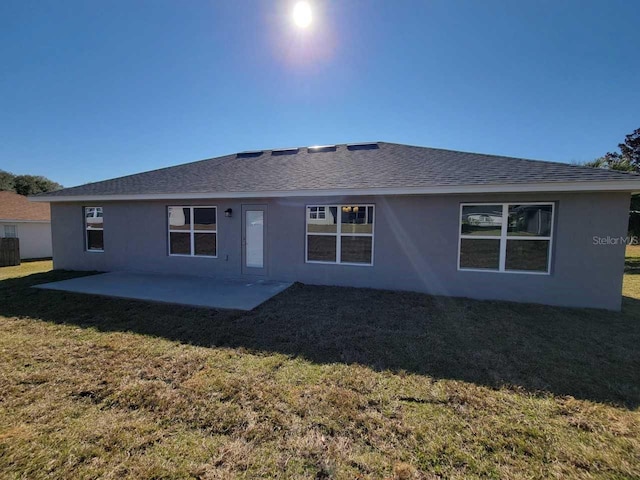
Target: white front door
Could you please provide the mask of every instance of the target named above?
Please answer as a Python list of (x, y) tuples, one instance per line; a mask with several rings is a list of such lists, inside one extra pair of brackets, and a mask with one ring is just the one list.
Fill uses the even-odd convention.
[(242, 223), (243, 266), (242, 271), (245, 274), (266, 275), (267, 271), (266, 264), (266, 245), (267, 209), (266, 205), (242, 205)]

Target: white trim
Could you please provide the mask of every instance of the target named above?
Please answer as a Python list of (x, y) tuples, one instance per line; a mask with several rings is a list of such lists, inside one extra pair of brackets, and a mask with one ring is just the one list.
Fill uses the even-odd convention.
[(49, 220), (30, 220), (10, 219), (0, 219), (0, 223), (51, 223), (51, 221)]
[[(370, 267), (374, 265), (375, 226), (377, 222), (375, 204), (359, 203), (356, 202), (348, 204), (315, 204), (305, 205), (305, 263), (314, 264), (340, 265), (355, 266), (363, 266)], [(368, 208), (372, 207), (374, 221), (371, 233), (358, 233), (342, 232), (342, 207), (347, 206), (365, 207), (365, 217), (368, 217)], [(371, 238), (371, 263), (341, 262), (341, 243), (342, 237), (362, 237)], [(311, 236), (327, 236), (336, 238), (336, 261), (320, 261), (308, 259), (308, 237)], [(326, 215), (330, 215), (330, 210), (333, 206), (337, 209), (336, 216), (337, 214), (336, 232), (308, 232), (308, 226), (310, 209), (316, 207), (325, 207)]]
[[(509, 202), (464, 202), (460, 203), (460, 207), (458, 221), (458, 241), (457, 270), (468, 272), (514, 273), (518, 274), (551, 275), (551, 264), (553, 249), (553, 235), (555, 216), (556, 202), (541, 202), (511, 201)], [(550, 205), (552, 209), (550, 221), (550, 236), (508, 236), (508, 225), (509, 205)], [(510, 270), (506, 269), (506, 256), (507, 242), (512, 240), (525, 241), (529, 240), (548, 241), (549, 245), (548, 249), (547, 270), (543, 272), (542, 271)], [(502, 207), (502, 213), (501, 234), (496, 236), (482, 235), (463, 235), (461, 231), (463, 210), (463, 206), (477, 206), (479, 205), (493, 205)], [(499, 241), (499, 264), (498, 269), (465, 268), (460, 266), (460, 261), (461, 243), (462, 239), (493, 240)]]
[(502, 220), (500, 240), (499, 249), (499, 271), (504, 272), (506, 269), (506, 236), (507, 238), (509, 208), (508, 204), (502, 204)]
[[(165, 210), (168, 230), (167, 231), (167, 255), (171, 257), (208, 258), (218, 258), (218, 220), (219, 218), (217, 205), (167, 205)], [(195, 223), (194, 209), (198, 208), (210, 208), (215, 209), (216, 225), (215, 230), (196, 230), (194, 227)], [(215, 241), (216, 255), (195, 255), (195, 233), (213, 234), (215, 234)], [(172, 229), (170, 224), (169, 211), (172, 208), (190, 208), (190, 221), (189, 230), (177, 229)], [(190, 237), (190, 254), (177, 254), (171, 253), (171, 233), (187, 233)]]
[(521, 270), (505, 270), (503, 271), (492, 269), (464, 268), (458, 268), (458, 271), (465, 272), (473, 272), (488, 273), (511, 274), (519, 274), (538, 275), (542, 275), (546, 276), (550, 275), (550, 272), (531, 271)]
[(212, 192), (194, 193), (138, 194), (69, 195), (28, 197), (30, 201), (39, 202), (67, 202), (112, 201), (160, 200), (176, 200), (246, 198), (304, 197), (344, 196), (401, 195), (462, 194), (500, 193), (577, 192), (620, 191), (633, 193), (640, 192), (640, 179), (625, 181), (570, 182), (553, 182), (529, 184), (497, 184), (417, 187), (387, 188), (383, 187), (354, 189), (348, 188), (336, 189), (265, 191)]

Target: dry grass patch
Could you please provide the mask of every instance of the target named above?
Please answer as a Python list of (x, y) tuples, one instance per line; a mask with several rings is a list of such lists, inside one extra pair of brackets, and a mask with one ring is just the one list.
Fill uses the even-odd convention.
[(224, 312), (30, 289), (29, 285), (70, 277), (70, 272), (43, 273), (17, 278), (7, 278), (0, 283), (0, 471), (9, 478), (388, 478), (631, 478), (640, 476), (640, 386), (638, 382), (640, 327), (634, 276), (625, 277), (625, 307), (621, 313), (451, 299), (414, 294), (296, 285), (253, 312)]
[(49, 271), (53, 268), (53, 262), (50, 260), (43, 260), (41, 261), (23, 261), (20, 266), (0, 267), (0, 280), (3, 280), (11, 278), (18, 278), (30, 275), (35, 273), (39, 273)]

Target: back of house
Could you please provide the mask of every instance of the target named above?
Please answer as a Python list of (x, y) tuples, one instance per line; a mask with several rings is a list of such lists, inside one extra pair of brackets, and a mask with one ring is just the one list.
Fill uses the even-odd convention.
[(66, 189), (35, 197), (31, 200), (51, 202), (54, 268), (81, 270), (128, 271), (209, 276), (223, 278), (268, 279), (319, 284), (417, 291), (431, 294), (620, 310), (625, 243), (602, 242), (602, 238), (626, 237), (630, 194), (640, 190), (639, 175), (572, 165), (379, 142), (243, 152)]

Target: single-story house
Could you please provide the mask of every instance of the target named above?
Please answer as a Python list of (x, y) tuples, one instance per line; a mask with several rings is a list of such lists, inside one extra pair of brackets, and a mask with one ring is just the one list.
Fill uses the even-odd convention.
[[(139, 272), (290, 281), (318, 284), (418, 291), (432, 294), (620, 310), (625, 245), (631, 191), (640, 191), (639, 175), (566, 164), (378, 142), (243, 152), (56, 191), (31, 199), (51, 203), (54, 267), (60, 269)], [(620, 238), (615, 244), (601, 239)]]
[(20, 254), (21, 259), (47, 258), (52, 256), (52, 245), (50, 207), (48, 203), (34, 203), (29, 201), (27, 197), (10, 191), (0, 191), (0, 237), (6, 238), (8, 237), (19, 238)]

